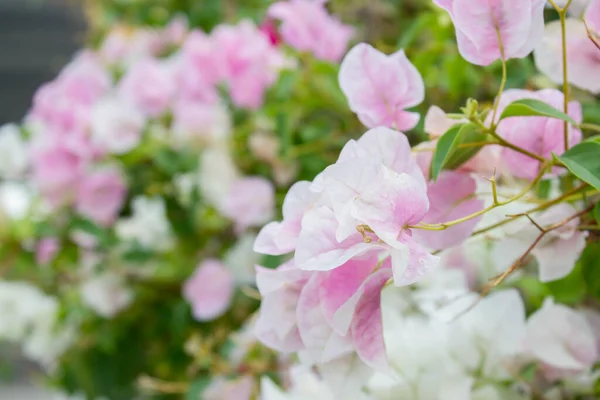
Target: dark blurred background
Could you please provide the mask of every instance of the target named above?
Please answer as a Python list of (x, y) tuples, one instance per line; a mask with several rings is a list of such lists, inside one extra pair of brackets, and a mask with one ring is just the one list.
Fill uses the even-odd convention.
[(42, 83), (52, 79), (84, 41), (85, 29), (84, 15), (80, 7), (82, 0), (0, 0), (0, 125), (9, 122), (19, 122), (29, 107), (33, 93)]

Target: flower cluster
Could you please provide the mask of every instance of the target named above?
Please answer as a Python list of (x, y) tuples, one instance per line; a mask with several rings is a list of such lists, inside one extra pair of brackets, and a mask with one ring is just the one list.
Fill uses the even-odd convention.
[[(130, 332), (145, 324), (168, 325), (172, 315), (178, 315), (179, 333), (154, 352), (155, 361), (137, 357), (127, 382), (132, 388), (143, 374), (173, 379), (185, 367), (194, 375), (221, 375), (213, 384), (214, 397), (227, 387), (235, 385), (227, 380), (238, 369), (243, 392), (253, 392), (256, 375), (278, 361), (246, 333), (258, 301), (253, 294), (254, 264), (263, 261), (252, 249), (257, 229), (275, 218), (276, 186), (286, 187), (297, 172), (294, 159), (282, 159), (273, 113), (282, 103), (270, 97), (284, 69), (289, 76), (307, 76), (302, 69), (342, 57), (353, 30), (326, 13), (323, 3), (307, 1), (274, 4), (270, 17), (283, 20), (279, 27), (270, 19), (261, 28), (249, 20), (219, 25), (209, 32), (189, 28), (185, 18), (177, 18), (164, 28), (138, 29), (126, 26), (114, 27), (95, 50), (81, 50), (54, 80), (37, 89), (30, 109), (20, 126), (8, 124), (1, 128), (0, 197), (3, 249), (0, 309), (12, 320), (0, 334), (0, 339), (22, 343), (26, 354), (52, 369), (53, 378), (69, 380), (73, 358), (109, 356), (116, 360), (140, 344), (151, 346), (165, 339), (159, 328), (134, 343), (127, 342)], [(322, 46), (306, 46), (312, 39), (295, 40), (300, 31), (310, 32), (319, 27), (333, 38)], [(199, 345), (197, 331), (218, 329), (210, 343), (201, 340)], [(285, 9), (303, 9), (303, 21), (289, 21)], [(160, 367), (176, 345), (179, 352), (167, 372)], [(299, 66), (297, 52), (272, 37), (280, 37), (298, 51), (309, 51)], [(111, 387), (85, 394), (115, 396)], [(154, 312), (157, 302), (167, 310), (162, 316)], [(223, 348), (235, 343), (233, 354), (223, 355)], [(89, 368), (112, 368), (95, 361)], [(35, 287), (15, 282), (29, 280)]]
[[(570, 307), (553, 298), (555, 288), (574, 278), (587, 258), (589, 233), (580, 228), (591, 207), (569, 197), (592, 184), (580, 157), (577, 166), (555, 162), (583, 147), (583, 106), (565, 91), (549, 88), (538, 90), (505, 89), (507, 59), (527, 57), (535, 48), (538, 65), (542, 54), (556, 66), (555, 76), (563, 75), (562, 53), (573, 67), (573, 83), (595, 94), (594, 82), (576, 66), (583, 46), (590, 57), (600, 57), (600, 51), (584, 31), (579, 33), (564, 22), (566, 9), (558, 8), (562, 20), (544, 27), (544, 1), (454, 1), (434, 1), (451, 15), (461, 56), (474, 64), (487, 65), (500, 59), (504, 72), (499, 94), (487, 110), (471, 99), (459, 114), (449, 115), (434, 105), (426, 115), (424, 128), (431, 139), (412, 148), (403, 131), (416, 127), (421, 115), (404, 110), (423, 102), (424, 82), (403, 51), (387, 56), (368, 44), (359, 44), (348, 53), (340, 67), (339, 80), (350, 107), (370, 130), (344, 146), (336, 163), (326, 168), (311, 182), (297, 182), (288, 192), (283, 207), (283, 220), (265, 225), (253, 246), (257, 252), (273, 255), (293, 254), (275, 270), (257, 266), (257, 285), (263, 297), (255, 332), (261, 342), (283, 353), (296, 353), (299, 361), (284, 392), (266, 378), (262, 383), (263, 400), (312, 398), (323, 399), (440, 399), (561, 398), (591, 395), (599, 375), (593, 367), (600, 359), (599, 311), (580, 305)], [(557, 33), (550, 41), (556, 54), (544, 49), (543, 31)], [(572, 173), (585, 182), (580, 187), (564, 189), (564, 182), (573, 180)], [(585, 14), (588, 26), (593, 26), (596, 3), (592, 2)], [(565, 31), (573, 36), (573, 47), (556, 39)], [(536, 189), (542, 181), (550, 188), (543, 194)], [(487, 294), (501, 284), (509, 287)], [(524, 282), (535, 282), (538, 293)], [(547, 68), (539, 68), (554, 78)]]

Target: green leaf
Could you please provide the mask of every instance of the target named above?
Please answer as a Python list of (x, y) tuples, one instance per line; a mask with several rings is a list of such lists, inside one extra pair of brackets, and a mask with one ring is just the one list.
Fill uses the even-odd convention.
[(445, 133), (439, 139), (432, 159), (430, 175), (433, 180), (437, 180), (437, 178), (442, 169), (456, 169), (475, 155), (483, 146), (475, 146), (459, 148), (458, 145), (476, 143), (486, 141), (487, 135), (477, 131), (475, 125), (470, 123), (466, 124), (458, 124), (453, 126)]
[(600, 243), (596, 242), (592, 242), (587, 245), (582, 254), (579, 261), (582, 270), (582, 274), (589, 293), (598, 298), (600, 298)]
[(511, 117), (519, 116), (532, 117), (548, 117), (558, 119), (569, 122), (573, 125), (578, 125), (571, 117), (546, 103), (535, 99), (522, 99), (509, 104), (504, 110), (500, 117), (500, 120)]
[(552, 295), (557, 302), (571, 305), (575, 305), (581, 302), (585, 296), (586, 292), (586, 283), (583, 274), (581, 263), (578, 262), (569, 275), (561, 279), (546, 283), (546, 285), (550, 291), (551, 297)]
[(596, 222), (600, 225), (600, 203), (597, 203), (594, 208), (593, 213), (594, 218)]
[(596, 189), (600, 190), (600, 143), (594, 141), (590, 142), (585, 141), (576, 145), (560, 156), (554, 156), (559, 160), (577, 177), (593, 186)]
[(187, 400), (201, 400), (203, 391), (207, 388), (210, 383), (210, 377), (201, 377), (192, 382), (188, 391), (185, 398)]

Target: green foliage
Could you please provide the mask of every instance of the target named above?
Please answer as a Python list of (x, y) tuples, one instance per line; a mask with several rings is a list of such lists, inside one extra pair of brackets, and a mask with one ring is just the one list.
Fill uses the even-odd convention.
[(471, 123), (459, 124), (452, 127), (438, 140), (431, 165), (431, 169), (430, 174), (432, 179), (436, 180), (442, 169), (456, 169), (476, 155), (483, 145), (471, 145), (486, 141), (489, 135), (479, 132), (477, 127)]
[(581, 267), (583, 277), (589, 293), (598, 299), (600, 299), (600, 243), (596, 242), (592, 242), (587, 245), (580, 258), (579, 263)]
[(569, 171), (579, 178), (588, 183), (600, 191), (600, 143), (593, 141), (584, 141), (574, 146), (560, 156), (555, 156), (559, 161), (569, 169)]
[(511, 117), (515, 117), (519, 116), (524, 117), (547, 117), (559, 119), (570, 123), (574, 125), (577, 125), (575, 121), (569, 116), (544, 102), (534, 99), (521, 99), (509, 104), (504, 110), (500, 116), (500, 120)]

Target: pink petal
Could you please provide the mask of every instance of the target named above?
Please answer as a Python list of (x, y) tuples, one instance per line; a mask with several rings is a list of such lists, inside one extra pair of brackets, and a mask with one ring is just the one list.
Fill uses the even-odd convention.
[[(428, 186), (428, 195), (430, 203), (430, 209), (421, 222), (428, 224), (436, 224), (450, 221), (465, 217), (483, 209), (484, 205), (483, 201), (475, 197), (476, 183), (470, 174), (451, 171), (444, 171), (436, 182), (431, 182)], [(459, 244), (468, 238), (481, 218), (477, 217), (459, 224), (442, 231), (431, 231), (415, 229), (413, 235), (416, 240), (433, 249), (445, 249)]]
[(298, 245), (295, 254), (295, 262), (298, 267), (305, 270), (329, 271), (342, 265), (352, 258), (365, 253), (373, 248), (373, 244), (365, 242), (360, 234), (356, 233), (340, 243), (335, 239), (335, 232), (337, 225), (333, 211), (325, 207), (310, 210), (303, 219), (303, 228), (298, 241)]
[(398, 174), (386, 168), (383, 180), (376, 190), (369, 191), (355, 199), (352, 212), (354, 216), (372, 229), (378, 237), (391, 246), (396, 246), (399, 236), (406, 226), (419, 223), (428, 210), (429, 204), (426, 194), (419, 182), (407, 174)]
[(331, 326), (341, 335), (346, 335), (349, 327), (349, 322), (340, 326), (335, 317), (340, 318), (336, 314), (339, 309), (354, 295), (378, 264), (378, 258), (376, 254), (372, 254), (359, 259), (352, 259), (334, 270), (323, 273), (321, 286), (319, 292), (320, 301), (325, 316)]
[(371, 275), (367, 281), (363, 284), (361, 297), (356, 306), (354, 317), (350, 329), (353, 342), (357, 353), (363, 362), (374, 369), (386, 372), (389, 370), (383, 334), (382, 318), (381, 311), (381, 291), (390, 277), (390, 270), (383, 269)]
[(404, 109), (420, 104), (424, 98), (424, 85), (421, 75), (405, 56), (403, 51), (387, 56), (369, 45), (362, 43), (350, 50), (344, 59), (340, 68), (339, 79), (340, 85), (349, 102), (350, 107), (364, 124), (369, 127), (385, 126), (400, 129), (412, 129), (418, 121), (417, 115), (404, 112)]
[(380, 160), (383, 165), (398, 173), (406, 173), (425, 185), (426, 183), (423, 175), (416, 161), (411, 154), (411, 147), (405, 134), (383, 127), (379, 127), (370, 130), (363, 134), (357, 141), (351, 140), (345, 145), (340, 154), (337, 162), (348, 161), (349, 159), (364, 158), (376, 158)]
[(217, 260), (204, 260), (198, 267), (193, 275), (184, 283), (183, 290), (183, 295), (186, 300), (191, 303), (194, 316), (198, 321), (209, 321), (219, 317), (225, 313), (229, 306), (233, 295), (234, 283), (234, 278), (228, 269)]
[(315, 273), (302, 290), (298, 303), (296, 314), (300, 336), (309, 355), (317, 362), (322, 363), (327, 362), (350, 352), (352, 348), (349, 338), (336, 333), (329, 325), (320, 304), (319, 292), (322, 278), (321, 274)]
[(581, 253), (585, 247), (587, 234), (584, 232), (575, 232), (571, 238), (556, 241), (552, 244), (546, 246), (534, 248), (532, 252), (535, 256), (538, 263), (540, 281), (547, 282), (560, 279), (568, 275), (573, 269)]

